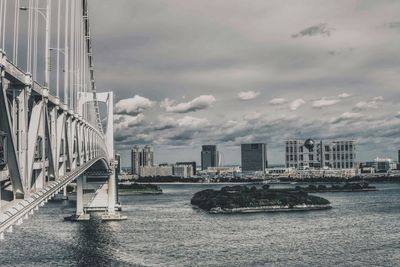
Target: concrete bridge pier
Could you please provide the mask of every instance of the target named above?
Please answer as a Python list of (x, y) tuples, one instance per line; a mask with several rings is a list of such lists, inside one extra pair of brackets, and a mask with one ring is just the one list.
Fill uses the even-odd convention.
[(79, 175), (76, 179), (76, 213), (73, 215), (65, 218), (65, 220), (74, 221), (82, 221), (89, 220), (90, 218), (90, 214), (85, 213), (84, 208), (84, 201), (83, 197), (84, 193), (83, 188), (84, 190), (84, 183), (86, 180), (84, 176), (85, 175)]
[(121, 216), (120, 212), (116, 212), (117, 196), (117, 178), (115, 174), (115, 168), (113, 168), (111, 173), (108, 178), (108, 190), (107, 188), (108, 198), (107, 209), (106, 213), (102, 215), (102, 220), (105, 221), (112, 221), (125, 220), (128, 218), (125, 216)]
[(63, 195), (62, 199), (64, 200), (68, 200), (67, 190), (67, 186), (64, 186), (63, 189)]

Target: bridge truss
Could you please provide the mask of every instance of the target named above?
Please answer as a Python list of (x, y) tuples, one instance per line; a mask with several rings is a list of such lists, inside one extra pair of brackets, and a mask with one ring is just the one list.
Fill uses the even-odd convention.
[[(96, 92), (93, 57), (87, 0), (0, 0), (0, 188), (0, 240), (6, 231), (59, 191), (63, 190), (66, 196), (66, 186), (75, 180), (77, 195), (77, 213), (71, 218), (76, 220), (89, 218), (84, 209), (82, 201), (83, 190), (90, 182), (90, 173), (95, 171), (103, 174), (104, 180), (108, 186), (108, 202), (104, 219), (119, 219), (124, 218), (115, 212), (116, 200), (116, 185), (113, 140), (113, 92), (101, 93)], [(106, 112), (103, 125), (98, 102), (105, 103)]]

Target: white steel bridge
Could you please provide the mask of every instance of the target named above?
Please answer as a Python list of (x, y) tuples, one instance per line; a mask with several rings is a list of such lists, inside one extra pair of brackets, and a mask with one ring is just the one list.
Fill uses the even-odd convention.
[[(0, 0), (0, 193), (0, 239), (4, 239), (4, 233), (12, 230), (13, 224), (19, 224), (48, 200), (61, 191), (66, 195), (66, 185), (76, 182), (77, 202), (76, 214), (71, 216), (71, 220), (80, 220), (89, 219), (88, 206), (93, 210), (104, 210), (103, 219), (124, 219), (117, 211), (117, 190), (113, 142), (113, 92), (101, 93), (96, 92), (93, 57), (87, 0)], [(102, 185), (102, 191), (108, 194), (106, 203), (97, 209), (84, 201), (84, 189), (97, 188)]]

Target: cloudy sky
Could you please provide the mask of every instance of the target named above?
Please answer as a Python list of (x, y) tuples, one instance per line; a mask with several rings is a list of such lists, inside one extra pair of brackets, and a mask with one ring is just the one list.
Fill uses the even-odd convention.
[(257, 0), (247, 1), (225, 0), (196, 1), (180, 0), (90, 0), (92, 30), (93, 34), (98, 90), (114, 90), (116, 101), (115, 110), (116, 148), (124, 156), (123, 165), (129, 166), (129, 150), (133, 144), (154, 144), (157, 162), (172, 162), (180, 160), (200, 160), (200, 145), (205, 144), (217, 144), (223, 155), (223, 164), (236, 164), (240, 162), (240, 142), (267, 142), (269, 150), (268, 155), (271, 163), (284, 163), (284, 140), (288, 138), (351, 138), (358, 142), (359, 160), (367, 160), (377, 156), (395, 157), (396, 149), (400, 148), (400, 96), (399, 92), (400, 62), (399, 50), (400, 36), (400, 1), (350, 0), (335, 1), (317, 0), (275, 1)]

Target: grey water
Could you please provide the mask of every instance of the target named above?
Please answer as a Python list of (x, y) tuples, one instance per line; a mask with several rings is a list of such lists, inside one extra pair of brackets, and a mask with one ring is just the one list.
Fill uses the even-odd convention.
[(62, 201), (60, 196), (50, 202), (22, 224), (15, 227), (13, 233), (7, 233), (5, 239), (0, 242), (0, 266), (252, 266), (400, 266), (400, 184), (376, 184), (379, 191), (355, 193), (332, 193), (318, 194), (331, 201), (334, 209), (312, 212), (239, 214), (235, 215), (210, 215), (190, 206), (190, 197), (197, 191), (208, 188), (218, 188), (222, 185), (199, 184), (161, 185), (164, 195), (127, 195), (119, 197), (124, 209), (123, 213), (128, 216), (128, 220), (119, 222), (101, 222), (97, 216), (93, 216), (92, 221), (76, 223), (63, 221), (63, 217), (74, 212), (75, 204), (74, 200)]

